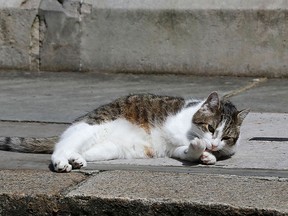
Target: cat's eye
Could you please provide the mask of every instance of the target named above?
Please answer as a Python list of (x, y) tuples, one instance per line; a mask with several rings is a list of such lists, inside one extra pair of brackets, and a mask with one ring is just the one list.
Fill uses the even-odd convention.
[(210, 133), (211, 131), (212, 135), (215, 131), (214, 128), (210, 125), (208, 125), (208, 129)]
[(227, 140), (231, 139), (231, 137), (226, 136), (221, 138), (223, 139), (221, 140)]

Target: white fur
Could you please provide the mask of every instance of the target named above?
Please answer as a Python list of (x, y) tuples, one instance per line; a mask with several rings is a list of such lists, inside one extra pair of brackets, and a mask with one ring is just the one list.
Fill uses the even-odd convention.
[[(114, 121), (107, 122), (100, 125), (92, 125), (82, 122), (74, 124), (65, 131), (56, 145), (51, 159), (56, 171), (71, 171), (73, 165), (78, 168), (87, 166), (86, 161), (90, 161), (132, 158), (145, 158), (152, 157), (145, 150), (151, 150), (154, 157), (172, 157), (190, 161), (201, 160), (208, 165), (216, 162), (216, 158), (209, 152), (203, 154), (206, 148), (210, 149), (212, 145), (215, 141), (219, 142), (219, 137), (213, 137), (208, 134), (200, 134), (200, 138), (196, 138), (192, 140), (187, 139), (189, 131), (193, 130), (192, 118), (203, 103), (199, 103), (198, 105), (184, 109), (175, 115), (169, 116), (164, 124), (160, 126), (156, 126), (150, 130), (150, 133), (124, 119), (118, 119)], [(218, 134), (221, 134), (221, 128)]]
[(225, 124), (225, 122), (224, 120), (216, 129), (214, 134), (209, 133), (205, 133), (204, 138), (206, 139), (207, 143), (207, 149), (211, 150), (212, 151), (216, 151), (222, 149), (225, 144), (225, 142), (221, 140), (222, 138), (224, 128)]

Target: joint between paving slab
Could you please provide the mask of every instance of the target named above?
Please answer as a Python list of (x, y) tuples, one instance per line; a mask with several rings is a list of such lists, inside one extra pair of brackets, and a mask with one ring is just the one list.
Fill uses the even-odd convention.
[[(71, 192), (76, 189), (85, 184), (86, 184), (87, 181), (91, 178), (100, 173), (101, 172), (97, 170), (89, 171), (86, 172), (78, 170), (77, 172), (73, 171), (75, 173), (81, 173), (84, 177), (85, 175), (85, 179), (80, 182), (78, 182), (78, 183), (71, 186), (63, 189), (63, 190), (59, 192), (60, 195), (65, 197), (66, 196)], [(65, 176), (65, 173), (64, 174)]]
[[(184, 173), (204, 174), (219, 175), (241, 176), (256, 177), (264, 179), (270, 179), (282, 181), (288, 181), (288, 170), (280, 170), (248, 168), (229, 168), (213, 166), (214, 167), (198, 166), (194, 167), (190, 166), (189, 167), (167, 166), (134, 165), (128, 164), (130, 165), (120, 164), (95, 164), (89, 162), (89, 167), (85, 169), (86, 168), (79, 170), (75, 170), (75, 172), (79, 172), (84, 173), (88, 175), (92, 175), (107, 171), (123, 170), (130, 171), (142, 171), (161, 172)], [(95, 168), (93, 171), (93, 167)]]

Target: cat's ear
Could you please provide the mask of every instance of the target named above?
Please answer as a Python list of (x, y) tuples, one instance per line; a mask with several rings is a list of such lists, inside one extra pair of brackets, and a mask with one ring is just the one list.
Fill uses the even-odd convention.
[(212, 92), (208, 97), (204, 103), (203, 106), (209, 107), (210, 110), (218, 110), (220, 107), (220, 100), (217, 92)]
[(242, 124), (243, 121), (250, 111), (249, 109), (245, 109), (240, 111), (239, 111), (237, 115), (238, 123), (238, 124)]

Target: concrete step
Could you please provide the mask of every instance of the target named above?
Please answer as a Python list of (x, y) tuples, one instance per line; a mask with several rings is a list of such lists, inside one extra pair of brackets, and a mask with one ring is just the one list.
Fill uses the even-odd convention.
[(158, 0), (156, 4), (154, 0), (124, 0), (120, 1), (110, 0), (64, 0), (60, 1), (50, 0), (16, 0), (10, 1), (0, 0), (0, 17), (2, 21), (0, 31), (0, 70), (12, 69), (36, 71), (95, 71), (117, 72), (194, 74), (201, 75), (257, 76), (276, 77), (288, 77), (287, 24), (288, 2), (281, 0), (251, 0), (247, 1), (227, 0), (208, 0), (204, 1), (192, 0)]
[(288, 215), (288, 179), (250, 177), (246, 176), (236, 176), (213, 174), (179, 173), (169, 172), (133, 171), (115, 171), (95, 173), (89, 176), (79, 173), (62, 174), (33, 170), (16, 171), (10, 170), (0, 170), (1, 177), (0, 181), (2, 186), (0, 197), (0, 207), (2, 215), (204, 215)]

